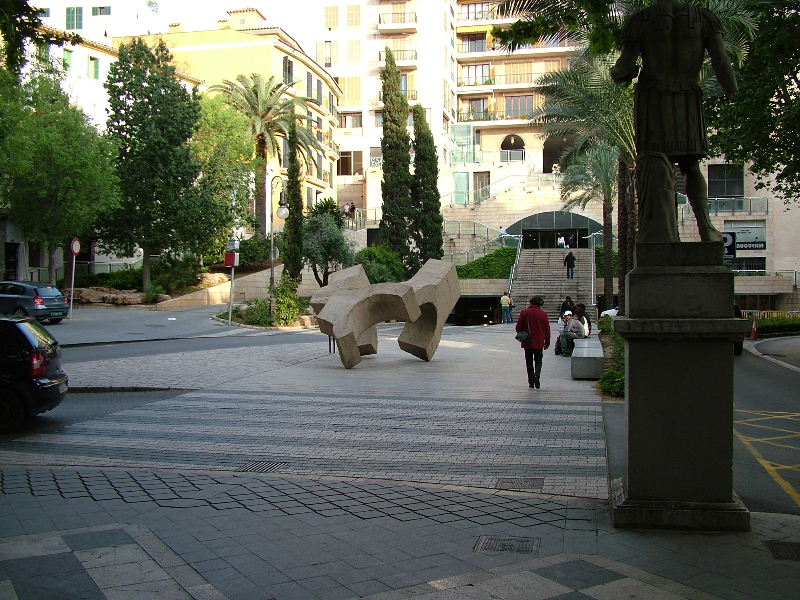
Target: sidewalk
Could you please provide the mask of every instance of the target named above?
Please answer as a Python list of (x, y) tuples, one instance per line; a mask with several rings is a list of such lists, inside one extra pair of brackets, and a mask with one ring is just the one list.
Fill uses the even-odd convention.
[[(510, 326), (447, 328), (434, 361), (424, 363), (400, 351), (395, 341), (401, 326), (381, 326), (379, 352), (348, 371), (327, 350), (327, 338), (314, 331), (297, 331), (306, 343), (242, 349), (221, 354), (165, 355), (115, 363), (122, 380), (186, 385), (186, 364), (198, 365), (190, 376), (202, 386), (169, 399), (18, 440), (0, 437), (0, 598), (332, 599), (365, 597), (376, 599), (645, 599), (796, 598), (800, 561), (775, 559), (765, 542), (774, 540), (774, 551), (798, 552), (785, 542), (800, 542), (800, 517), (754, 513), (752, 533), (696, 533), (614, 529), (610, 526), (603, 407), (592, 383), (571, 380), (568, 361), (546, 351), (541, 391), (527, 388), (523, 357)], [(119, 329), (121, 335), (147, 334), (146, 324), (165, 325), (166, 333), (194, 334), (186, 321), (197, 324), (202, 335), (265, 335), (212, 323), (202, 311), (187, 316), (130, 311), (144, 318), (97, 327), (72, 327), (70, 344), (97, 341)], [(108, 360), (68, 366), (72, 384), (107, 386)], [(179, 319), (164, 324), (149, 317)]]

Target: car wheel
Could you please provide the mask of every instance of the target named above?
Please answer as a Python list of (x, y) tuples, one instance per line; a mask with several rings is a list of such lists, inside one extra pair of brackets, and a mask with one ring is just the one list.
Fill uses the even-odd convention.
[(10, 390), (6, 390), (4, 397), (0, 402), (0, 432), (4, 433), (13, 431), (21, 425), (25, 418), (25, 407), (21, 397), (16, 393)]
[(50, 324), (57, 324), (59, 323), (64, 319), (60, 318), (52, 318), (48, 320), (49, 325)]
[(27, 313), (24, 308), (18, 307), (11, 312), (12, 316), (18, 317), (22, 317), (27, 316)]

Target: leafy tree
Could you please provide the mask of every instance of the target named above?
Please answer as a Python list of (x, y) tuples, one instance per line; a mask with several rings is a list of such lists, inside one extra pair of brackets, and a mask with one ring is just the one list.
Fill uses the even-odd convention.
[(424, 108), (417, 104), (413, 109), (414, 137), (413, 146), (415, 154), (414, 173), (411, 185), (411, 236), (416, 247), (415, 271), (429, 259), (440, 259), (444, 256), (442, 231), (443, 217), (441, 213), (440, 196), (437, 183), (439, 174), (438, 165), (438, 158), (433, 136), (426, 120)]
[(733, 104), (716, 96), (706, 101), (711, 129), (709, 141), (717, 153), (724, 154), (729, 161), (751, 162), (750, 169), (759, 179), (757, 187), (770, 187), (787, 203), (800, 197), (800, 138), (797, 134), (797, 125), (800, 121), (800, 18), (796, 2), (790, 0), (756, 3), (758, 32), (744, 66), (736, 73), (739, 91)]
[(412, 212), (410, 194), (411, 181), (410, 166), (410, 140), (407, 128), (409, 110), (407, 100), (401, 89), (401, 77), (390, 48), (385, 48), (386, 67), (381, 71), (383, 103), (383, 132), (381, 143), (383, 160), (382, 201), (382, 216), (379, 226), (381, 241), (402, 257), (407, 270), (411, 269), (414, 263), (413, 254), (409, 244), (411, 212)]
[(8, 182), (7, 176), (14, 168), (14, 163), (27, 157), (30, 151), (25, 144), (27, 140), (25, 136), (13, 135), (25, 115), (26, 110), (22, 90), (15, 75), (5, 69), (0, 68), (0, 198)]
[(82, 41), (78, 34), (58, 32), (44, 27), (39, 9), (30, 5), (28, 0), (0, 0), (0, 35), (4, 42), (2, 46), (3, 60), (5, 68), (18, 77), (27, 61), (25, 56), (26, 42), (32, 42), (39, 45), (51, 45), (62, 46), (66, 43), (76, 44)]
[(353, 264), (362, 264), (370, 283), (395, 282), (403, 281), (405, 278), (405, 267), (399, 255), (385, 246), (370, 246), (360, 250), (353, 256)]
[(350, 264), (352, 257), (352, 250), (351, 245), (329, 214), (307, 216), (303, 226), (303, 253), (305, 261), (310, 265), (315, 278), (319, 285), (323, 287), (328, 284), (329, 275), (343, 266)]
[[(228, 104), (245, 116), (250, 124), (251, 135), (255, 140), (255, 156), (260, 162), (260, 166), (256, 172), (255, 212), (259, 222), (262, 235), (267, 235), (266, 188), (265, 181), (269, 159), (276, 156), (280, 161), (282, 154), (282, 140), (287, 138), (290, 124), (305, 118), (309, 105), (317, 104), (316, 100), (306, 97), (295, 97), (288, 93), (292, 86), (277, 81), (274, 75), (265, 80), (263, 76), (254, 72), (251, 76), (240, 74), (236, 77), (236, 81), (225, 80), (220, 84), (211, 86), (210, 91), (220, 93)], [(319, 147), (319, 143), (308, 129), (302, 127), (297, 130), (298, 148), (307, 157), (311, 151)]]
[(180, 235), (186, 232), (187, 203), (194, 201), (183, 197), (192, 187), (200, 172), (200, 165), (192, 156), (189, 142), (200, 116), (200, 108), (196, 92), (188, 92), (177, 79), (171, 56), (163, 40), (152, 50), (139, 38), (119, 47), (119, 60), (112, 65), (105, 86), (111, 99), (107, 126), (109, 134), (118, 145), (117, 168), (121, 183), (121, 203), (103, 223), (101, 237), (103, 244), (118, 253), (130, 255), (138, 244), (143, 252), (143, 287), (146, 292), (150, 284), (150, 254), (167, 248), (177, 252), (192, 245)]
[(201, 257), (210, 255), (216, 258), (220, 256), (234, 229), (245, 224), (250, 194), (251, 146), (248, 124), (244, 117), (226, 105), (220, 98), (205, 96), (200, 99), (200, 118), (191, 142), (192, 156), (201, 164), (201, 175), (192, 188), (181, 198), (180, 207), (183, 218), (180, 224), (180, 237), (185, 240), (187, 249)]
[(575, 207), (585, 208), (590, 201), (601, 202), (603, 207), (604, 267), (603, 273), (604, 283), (604, 296), (608, 303), (613, 296), (613, 270), (612, 249), (613, 203), (616, 192), (619, 158), (619, 150), (604, 143), (591, 146), (572, 160), (562, 172), (561, 187), (562, 210), (568, 211)]
[(301, 190), (301, 171), (298, 150), (297, 125), (293, 120), (289, 126), (287, 145), (288, 156), (287, 205), (289, 214), (285, 221), (283, 241), (283, 253), (284, 273), (299, 284), (302, 276), (303, 260), (303, 206)]
[(326, 198), (314, 204), (314, 205), (308, 212), (308, 216), (327, 214), (331, 216), (339, 229), (344, 229), (344, 214), (337, 204), (336, 201), (331, 198)]
[(95, 224), (117, 201), (117, 179), (113, 164), (114, 150), (108, 139), (100, 135), (83, 112), (71, 105), (58, 80), (44, 75), (38, 75), (23, 84), (27, 108), (11, 134), (11, 146), (24, 151), (11, 164), (11, 168), (7, 173), (5, 201), (8, 218), (24, 231), (28, 239), (41, 242), (47, 249), (50, 282), (56, 282), (56, 267), (52, 253), (71, 238), (91, 233)]

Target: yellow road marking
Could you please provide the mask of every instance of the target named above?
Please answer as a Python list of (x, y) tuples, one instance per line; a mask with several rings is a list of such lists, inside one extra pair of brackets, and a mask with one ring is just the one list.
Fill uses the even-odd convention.
[(792, 435), (800, 435), (800, 431), (796, 431), (792, 429), (784, 429), (776, 427), (772, 427), (745, 422), (734, 421), (735, 423), (743, 426), (752, 427), (760, 429), (765, 429), (769, 431), (773, 431), (785, 433)]
[(773, 464), (765, 459), (758, 449), (756, 449), (744, 436), (734, 429), (734, 433), (741, 442), (756, 459), (773, 479), (792, 499), (800, 507), (800, 494), (788, 481), (783, 478)]

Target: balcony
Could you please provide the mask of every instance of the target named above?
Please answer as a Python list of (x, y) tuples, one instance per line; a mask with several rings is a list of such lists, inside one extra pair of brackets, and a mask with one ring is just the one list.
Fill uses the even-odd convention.
[[(412, 70), (417, 68), (417, 50), (392, 50), (397, 67), (402, 70)], [(385, 51), (379, 51), (378, 55), (378, 68), (385, 68), (385, 63), (386, 55)]]
[[(416, 90), (401, 90), (402, 93), (406, 98), (409, 102), (413, 102), (417, 100), (418, 95)], [(383, 93), (381, 90), (378, 95), (377, 103), (382, 105), (383, 101)]]
[(526, 87), (533, 85), (537, 79), (545, 73), (523, 73), (521, 74), (502, 74), (489, 77), (467, 77), (459, 78), (457, 82), (457, 87), (488, 86), (510, 86), (523, 85)]
[(417, 31), (417, 15), (412, 11), (407, 13), (380, 13), (377, 28), (381, 34), (409, 33), (413, 33)]
[(457, 118), (457, 122), (474, 122), (478, 121), (482, 122), (493, 121), (507, 121), (511, 120), (530, 121), (532, 118), (531, 114), (520, 111), (499, 111), (481, 110), (479, 111), (458, 111)]
[[(733, 215), (750, 214), (765, 215), (769, 213), (768, 207), (769, 203), (767, 197), (724, 197), (720, 198), (709, 198), (708, 203), (709, 215)], [(681, 218), (690, 218), (693, 214), (685, 194), (678, 193), (678, 204), (681, 214)]]

